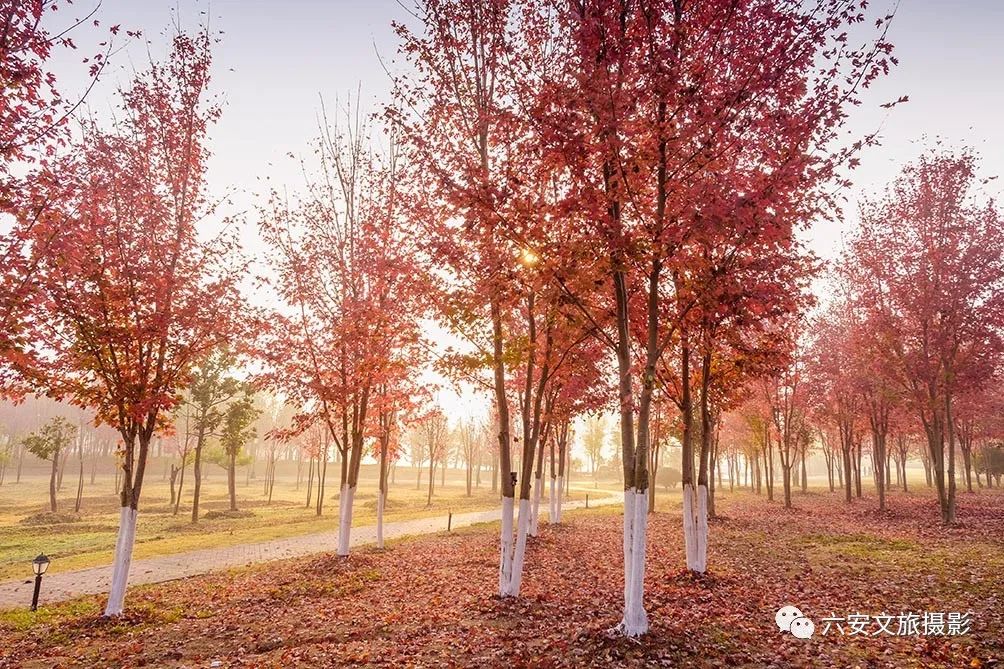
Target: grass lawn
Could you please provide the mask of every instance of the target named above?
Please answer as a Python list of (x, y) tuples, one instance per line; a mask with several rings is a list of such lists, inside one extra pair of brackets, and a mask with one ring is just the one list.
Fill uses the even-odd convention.
[[(932, 493), (890, 494), (890, 511), (880, 514), (871, 496), (846, 506), (838, 495), (825, 492), (796, 493), (794, 510), (746, 493), (723, 494), (711, 530), (708, 574), (696, 577), (685, 570), (679, 501), (667, 496), (650, 519), (645, 599), (652, 630), (638, 642), (608, 632), (618, 622), (623, 593), (620, 519), (615, 507), (571, 512), (561, 527), (546, 527), (529, 545), (521, 598), (497, 599), (498, 524), (394, 542), (387, 551), (361, 550), (344, 560), (327, 553), (131, 590), (124, 618), (106, 620), (99, 617), (102, 597), (85, 597), (31, 614), (13, 611), (0, 618), (0, 666), (211, 666), (234, 667), (411, 666), (532, 667), (624, 666), (881, 667), (981, 667), (1004, 663), (1004, 610), (1000, 602), (1004, 555), (1004, 495), (998, 491), (959, 495), (959, 525), (942, 529)], [(824, 617), (893, 615), (924, 612), (969, 613), (970, 629), (963, 635), (839, 634), (835, 627), (824, 633)], [(816, 623), (816, 635), (804, 640), (777, 631), (773, 613), (784, 604), (795, 604)]]
[[(313, 504), (306, 508), (306, 480), (297, 488), (294, 473), (285, 480), (277, 477), (270, 505), (259, 482), (238, 474), (238, 508), (253, 511), (253, 517), (202, 519), (196, 524), (191, 523), (191, 470), (186, 477), (183, 499), (178, 516), (171, 513), (169, 485), (160, 475), (162, 464), (155, 461), (150, 467), (141, 500), (134, 557), (139, 559), (217, 546), (233, 545), (338, 529), (338, 468), (329, 466), (323, 514), (318, 518)], [(86, 476), (80, 521), (45, 525), (24, 525), (22, 520), (48, 510), (48, 477), (35, 473), (16, 484), (10, 480), (0, 487), (0, 580), (30, 576), (30, 560), (42, 551), (52, 558), (51, 573), (112, 563), (119, 518), (119, 504), (112, 475), (99, 475), (92, 486)], [(438, 474), (431, 506), (427, 506), (427, 472), (423, 473), (421, 489), (416, 489), (415, 471), (399, 466), (395, 483), (390, 486), (384, 522), (497, 508), (499, 497), (491, 492), (490, 472), (467, 498), (463, 471), (448, 471), (447, 485), (441, 488)], [(364, 466), (355, 498), (353, 526), (376, 524), (376, 466)], [(203, 483), (199, 515), (229, 509), (224, 470), (209, 465), (209, 476)], [(569, 499), (574, 500), (610, 494), (618, 486), (610, 484), (594, 489), (592, 482), (582, 481), (583, 490), (574, 483)], [(59, 512), (73, 512), (77, 480), (67, 473), (59, 500)]]

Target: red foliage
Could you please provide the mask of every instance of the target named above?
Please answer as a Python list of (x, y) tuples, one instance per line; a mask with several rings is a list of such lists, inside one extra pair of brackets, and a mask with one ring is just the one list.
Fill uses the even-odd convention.
[(203, 356), (235, 335), (239, 308), (236, 284), (241, 272), (233, 263), (234, 241), (223, 236), (203, 243), (196, 226), (210, 208), (204, 195), (205, 135), (219, 109), (203, 100), (210, 68), (209, 35), (195, 35), (176, 34), (168, 61), (153, 64), (123, 92), (123, 117), (111, 133), (89, 127), (80, 145), (45, 174), (43, 195), (52, 205), (31, 231), (36, 308), (29, 321), (28, 355), (18, 362), (18, 371), (39, 391), (95, 410), (98, 420), (116, 428), (124, 441), (122, 505), (137, 508), (150, 440), (156, 431), (164, 429), (192, 368)]
[(958, 427), (954, 409), (956, 400), (990, 388), (1001, 371), (1004, 354), (1004, 215), (994, 202), (978, 199), (978, 160), (970, 150), (954, 154), (934, 150), (907, 167), (882, 198), (862, 205), (860, 230), (847, 263), (854, 307), (864, 314), (868, 339), (878, 340), (865, 354), (864, 378), (881, 379), (882, 388), (870, 383), (872, 397), (888, 388), (898, 391), (925, 431), (942, 507), (942, 519), (946, 524), (954, 521), (955, 493), (954, 464)]
[[(66, 147), (69, 136), (65, 123), (84, 99), (64, 99), (58, 90), (55, 76), (46, 69), (47, 62), (60, 49), (75, 50), (71, 32), (95, 14), (97, 7), (83, 18), (71, 22), (54, 32), (50, 25), (64, 13), (53, 13), (69, 4), (50, 0), (6, 0), (0, 4), (0, 165), (0, 215), (10, 214), (13, 220), (9, 226), (5, 215), (0, 227), (0, 394), (21, 395), (26, 389), (15, 370), (26, 362), (23, 352), (25, 345), (24, 319), (32, 304), (31, 292), (34, 267), (25, 246), (43, 241), (33, 230), (52, 203), (52, 192), (39, 193), (50, 184), (33, 177), (34, 170), (49, 167), (58, 150)], [(101, 43), (101, 51), (83, 60), (90, 67), (90, 88), (105, 65), (112, 46), (110, 41)]]
[[(399, 193), (396, 146), (381, 166), (366, 145), (370, 128), (357, 117), (345, 127), (324, 127), (317, 144), (322, 175), (310, 183), (300, 203), (292, 204), (274, 191), (268, 206), (262, 210), (261, 231), (272, 248), (272, 265), (278, 277), (274, 284), (285, 308), (273, 314), (258, 351), (268, 366), (259, 382), (285, 395), (297, 409), (291, 427), (276, 433), (289, 439), (321, 421), (343, 457), (342, 483), (355, 487), (366, 437), (376, 435), (382, 448), (389, 448), (395, 424), (411, 407), (420, 390), (416, 377), (426, 353), (419, 325), (426, 308), (427, 279), (417, 263), (416, 238), (407, 221)], [(337, 185), (323, 180), (338, 173)]]

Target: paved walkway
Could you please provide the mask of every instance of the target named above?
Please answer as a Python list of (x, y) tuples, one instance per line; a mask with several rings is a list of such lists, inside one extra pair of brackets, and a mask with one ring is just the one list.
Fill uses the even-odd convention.
[[(148, 559), (134, 560), (130, 567), (129, 586), (169, 581), (194, 576), (211, 571), (335, 550), (337, 543), (337, 530), (255, 543), (205, 549)], [(47, 575), (43, 578), (40, 604), (66, 600), (82, 595), (108, 593), (113, 569), (110, 565)], [(384, 540), (414, 535), (434, 534), (446, 530), (447, 516), (384, 523)], [(0, 610), (24, 607), (30, 604), (34, 580), (24, 580), (0, 582)], [(499, 520), (499, 508), (488, 511), (453, 514), (452, 525), (456, 528)], [(376, 525), (352, 527), (350, 545), (358, 546), (376, 543)], [(589, 502), (591, 507), (623, 502), (621, 495), (611, 494)], [(582, 508), (584, 501), (565, 502), (563, 510)], [(547, 501), (541, 500), (541, 516), (548, 514)]]

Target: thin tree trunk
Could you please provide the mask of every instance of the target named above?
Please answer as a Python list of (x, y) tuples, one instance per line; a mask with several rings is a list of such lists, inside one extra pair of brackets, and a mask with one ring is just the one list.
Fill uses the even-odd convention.
[(84, 482), (84, 464), (82, 450), (82, 444), (79, 460), (79, 470), (78, 483), (75, 504), (75, 513), (79, 514), (81, 507)]
[(62, 492), (64, 474), (67, 462), (71, 452), (69, 448), (59, 450), (61, 456), (61, 460), (58, 467), (57, 482), (57, 490)]
[(52, 461), (49, 486), (50, 508), (52, 513), (57, 513), (57, 499), (56, 495), (57, 489), (57, 479), (59, 471), (60, 457), (60, 449), (57, 449), (52, 455)]
[(311, 505), (313, 488), (314, 478), (314, 465), (315, 459), (312, 454), (309, 460), (308, 473), (307, 494), (305, 507), (310, 509)]
[(173, 511), (173, 515), (178, 515), (182, 498), (182, 493), (186, 467), (185, 464), (185, 458), (183, 458), (180, 467), (180, 473), (177, 494)]
[(429, 477), (428, 486), (427, 507), (431, 507), (432, 499), (434, 492), (435, 466), (435, 457), (430, 457)]
[[(387, 460), (389, 445), (388, 426), (384, 423), (384, 429), (381, 435), (380, 444), (380, 449), (378, 463), (378, 483), (377, 516), (376, 543), (378, 550), (384, 549), (383, 524), (383, 519), (387, 494)], [(389, 420), (382, 416), (382, 420)]]
[[(316, 514), (319, 518), (322, 514), (324, 501), (324, 493), (326, 485), (326, 472), (328, 460), (328, 448), (329, 444), (327, 434), (325, 437), (325, 447), (323, 453), (319, 455), (317, 467), (317, 475)], [(340, 498), (339, 505), (341, 506), (344, 500)]]
[[(236, 451), (228, 455), (228, 491), (231, 511), (237, 511), (236, 490)], [(268, 501), (271, 502), (271, 494)]]
[(862, 451), (860, 437), (855, 445), (855, 456), (853, 465), (854, 469), (855, 494), (857, 498), (862, 498), (862, 492), (861, 470), (862, 460)]
[(205, 419), (203, 418), (198, 429), (197, 439), (194, 453), (193, 472), (193, 502), (191, 520), (192, 523), (197, 523), (198, 519), (202, 480), (203, 480), (202, 464), (201, 459), (202, 449), (205, 442), (205, 428), (201, 424)]
[(800, 457), (801, 492), (806, 493), (808, 485), (807, 481), (806, 458), (806, 449), (800, 449)]
[(951, 395), (946, 392), (945, 397), (945, 425), (947, 430), (948, 442), (948, 452), (947, 456), (948, 464), (948, 482), (947, 511), (944, 518), (944, 525), (951, 525), (955, 523), (956, 509), (955, 449), (955, 441), (954, 418), (952, 412), (952, 408)]

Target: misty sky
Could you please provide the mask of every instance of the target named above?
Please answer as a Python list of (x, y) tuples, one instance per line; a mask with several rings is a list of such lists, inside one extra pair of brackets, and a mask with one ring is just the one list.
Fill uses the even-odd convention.
[[(379, 58), (392, 68), (397, 54), (391, 21), (410, 19), (396, 0), (213, 0), (102, 0), (98, 16), (104, 24), (142, 30), (145, 36), (121, 51), (88, 102), (99, 117), (112, 103), (115, 83), (128, 81), (131, 68), (142, 69), (149, 51), (156, 58), (165, 54), (166, 35), (175, 15), (183, 27), (193, 28), (208, 15), (214, 28), (225, 32), (215, 52), (213, 89), (225, 98), (223, 118), (212, 131), (211, 190), (218, 195), (232, 190), (236, 211), (251, 210), (265, 176), (296, 191), (302, 184), (299, 167), (287, 154), (305, 155), (316, 128), (321, 96), (330, 110), (361, 88), (363, 104), (375, 112), (387, 98), (390, 83)], [(847, 194), (852, 204), (862, 193), (873, 193), (894, 177), (903, 164), (920, 154), (925, 136), (975, 147), (983, 156), (984, 176), (1004, 174), (1004, 39), (1004, 0), (902, 0), (889, 35), (901, 64), (864, 95), (865, 104), (853, 110), (849, 129), (858, 136), (881, 128), (882, 146), (867, 151), (854, 175), (855, 188)], [(817, 224), (809, 241), (818, 254), (831, 258), (839, 247), (843, 225)], [(67, 96), (85, 84), (78, 56), (59, 55), (56, 68)], [(440, 398), (453, 415), (480, 410), (485, 402), (445, 391)], [(104, 35), (83, 29), (75, 35), (82, 52)], [(878, 105), (908, 94), (910, 102), (885, 111)], [(244, 241), (251, 248), (256, 244), (252, 211)], [(873, 0), (873, 12), (891, 10), (894, 0)], [(78, 15), (92, 7), (93, 3), (78, 0), (71, 13)], [(1000, 196), (1001, 180), (993, 182)]]

